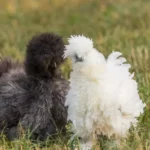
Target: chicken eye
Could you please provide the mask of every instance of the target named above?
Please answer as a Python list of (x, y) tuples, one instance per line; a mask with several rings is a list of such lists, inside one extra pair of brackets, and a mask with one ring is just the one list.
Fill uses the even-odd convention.
[(77, 56), (79, 55), (75, 54), (75, 61), (78, 62), (83, 62), (83, 58)]

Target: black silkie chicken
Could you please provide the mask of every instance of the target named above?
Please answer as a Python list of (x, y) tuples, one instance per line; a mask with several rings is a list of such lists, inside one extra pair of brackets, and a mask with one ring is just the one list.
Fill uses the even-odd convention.
[(64, 52), (64, 44), (60, 36), (50, 33), (43, 33), (32, 38), (32, 39), (27, 46), (26, 56), (25, 63), (23, 67), (17, 63), (13, 62), (7, 59), (1, 60), (0, 65), (0, 132), (2, 132), (11, 140), (19, 136), (20, 130), (20, 126), (26, 133), (29, 129), (32, 134), (31, 138), (34, 139), (44, 140), (50, 135), (54, 134), (58, 131), (64, 129), (67, 122), (67, 109), (64, 105), (65, 101), (65, 97), (67, 93), (69, 86), (69, 82), (63, 79), (58, 69), (58, 65), (62, 64), (63, 60), (62, 56)]

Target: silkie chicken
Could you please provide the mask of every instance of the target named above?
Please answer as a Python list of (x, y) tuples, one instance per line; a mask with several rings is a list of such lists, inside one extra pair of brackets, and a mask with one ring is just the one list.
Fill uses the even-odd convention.
[[(33, 37), (29, 42), (27, 46), (26, 53), (25, 61), (24, 65), (13, 61), (8, 59), (3, 58), (0, 62), (0, 133), (4, 133), (9, 140), (13, 140), (20, 137), (22, 130), (34, 140), (46, 140), (49, 136), (56, 135), (57, 131), (61, 132), (65, 131), (65, 127), (67, 123), (67, 107), (65, 107), (65, 97), (68, 91), (69, 87), (68, 81), (63, 78), (59, 67), (64, 61), (62, 57), (64, 52), (64, 42), (60, 36), (52, 33), (43, 33)], [(30, 134), (27, 132), (30, 131)]]
[(72, 130), (75, 136), (79, 137), (85, 142), (81, 142), (81, 149), (91, 149), (93, 142), (97, 140), (97, 135), (104, 135), (109, 138), (113, 136), (116, 140), (121, 138), (126, 137), (128, 131), (131, 125), (136, 126), (137, 122), (137, 118), (143, 113), (145, 105), (140, 98), (138, 93), (138, 89), (137, 82), (133, 78), (134, 74), (129, 73), (130, 64), (126, 64), (126, 59), (122, 57), (120, 52), (112, 52), (107, 59), (99, 52), (93, 47), (93, 41), (83, 36), (71, 36), (68, 41), (69, 43), (65, 49), (64, 58), (71, 58), (73, 70), (70, 75), (70, 89), (66, 97), (66, 106), (68, 106), (68, 120), (72, 120)]

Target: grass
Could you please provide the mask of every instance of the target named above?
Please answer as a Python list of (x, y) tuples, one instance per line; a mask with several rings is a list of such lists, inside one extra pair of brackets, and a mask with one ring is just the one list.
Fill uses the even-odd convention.
[[(3, 56), (10, 56), (16, 59), (23, 61), (27, 42), (34, 35), (41, 32), (55, 32), (63, 36), (65, 41), (72, 34), (83, 34), (93, 39), (95, 43), (95, 47), (101, 51), (106, 56), (113, 50), (121, 51), (123, 54), (132, 65), (132, 69), (135, 73), (136, 79), (139, 85), (139, 91), (141, 98), (147, 105), (145, 109), (145, 113), (139, 118), (139, 124), (137, 129), (131, 129), (127, 138), (121, 141), (121, 143), (118, 148), (115, 147), (113, 141), (103, 138), (100, 139), (100, 145), (95, 149), (107, 150), (111, 149), (116, 150), (150, 150), (150, 40), (150, 4), (149, 0), (118, 0), (114, 1), (110, 0), (69, 0), (71, 1), (63, 0), (14, 0), (0, 0), (0, 54)], [(8, 142), (4, 137), (0, 142), (0, 150), (8, 149), (15, 150), (29, 150), (33, 149), (37, 150), (41, 149), (46, 150), (59, 150), (72, 148), (73, 144), (78, 143), (77, 139), (72, 143), (67, 142), (67, 138), (60, 135), (54, 140), (47, 140), (44, 147), (41, 147), (42, 143), (33, 143), (29, 140), (24, 138), (13, 142)], [(68, 75), (70, 66), (68, 62), (66, 62), (62, 69), (66, 78)]]

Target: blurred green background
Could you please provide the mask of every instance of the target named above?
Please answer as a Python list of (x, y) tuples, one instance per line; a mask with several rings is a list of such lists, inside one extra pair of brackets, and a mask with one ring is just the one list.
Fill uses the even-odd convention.
[(65, 39), (72, 34), (83, 34), (93, 39), (97, 48), (102, 52), (106, 54), (112, 51), (113, 49), (123, 51), (127, 56), (131, 51), (131, 49), (135, 49), (139, 47), (144, 47), (149, 48), (150, 46), (149, 38), (150, 38), (150, 0), (0, 0), (0, 52), (4, 55), (10, 55), (18, 59), (22, 59), (28, 40), (34, 35), (41, 32), (54, 32), (62, 35)]
[[(145, 109), (145, 114), (140, 119), (139, 130), (131, 135), (128, 139), (128, 142), (122, 145), (125, 149), (150, 150), (150, 0), (0, 0), (0, 55), (13, 57), (16, 60), (23, 61), (25, 52), (26, 45), (33, 35), (43, 32), (53, 32), (63, 36), (65, 43), (68, 37), (73, 34), (82, 34), (93, 39), (95, 47), (99, 50), (106, 56), (113, 50), (121, 51), (123, 54), (132, 65), (132, 69), (136, 74), (135, 78), (136, 78), (139, 84), (139, 91), (142, 99), (147, 103), (147, 107)], [(66, 77), (70, 69), (69, 63), (67, 62), (62, 68)]]

